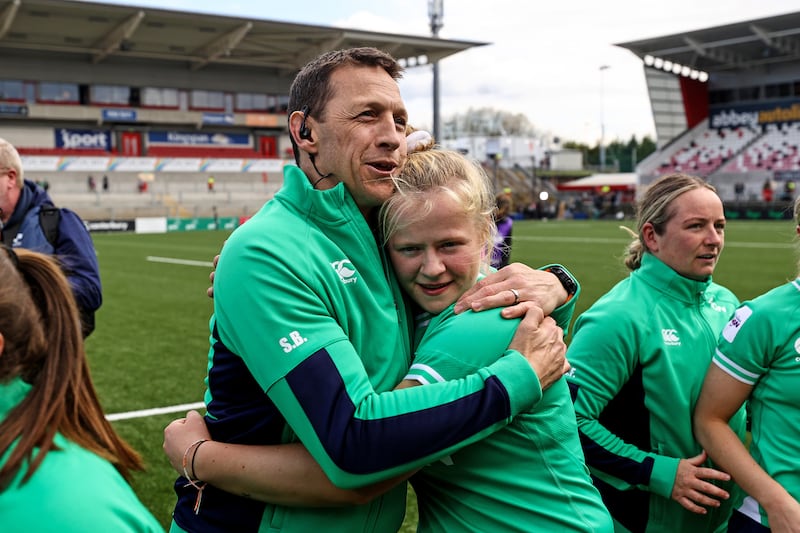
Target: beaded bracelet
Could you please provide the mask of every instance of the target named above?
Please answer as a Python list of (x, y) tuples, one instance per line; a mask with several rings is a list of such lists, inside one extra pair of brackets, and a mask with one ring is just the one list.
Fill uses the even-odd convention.
[[(203, 489), (207, 486), (207, 483), (203, 482), (198, 483), (199, 479), (194, 478), (194, 463), (197, 451), (197, 449), (208, 439), (199, 439), (188, 446), (184, 454), (182, 460), (182, 467), (184, 475), (188, 482), (184, 487), (193, 486), (198, 492), (196, 502), (193, 509), (195, 514), (199, 514), (199, 510), (202, 498)], [(191, 463), (191, 467), (192, 475), (189, 474), (187, 467)], [(192, 457), (190, 462), (188, 458), (191, 451), (192, 453)]]

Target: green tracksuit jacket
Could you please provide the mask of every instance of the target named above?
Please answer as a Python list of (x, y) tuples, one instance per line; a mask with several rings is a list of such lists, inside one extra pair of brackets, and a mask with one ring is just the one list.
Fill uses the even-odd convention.
[[(558, 531), (608, 533), (613, 531), (612, 521), (597, 490), (592, 484), (580, 445), (574, 411), (566, 381), (562, 378), (544, 391), (543, 398), (530, 410), (519, 415), (505, 428), (424, 468), (413, 476), (411, 482), (418, 496), (419, 532), (541, 532)], [(414, 362), (405, 378), (428, 385), (449, 379), (457, 379), (496, 360), (513, 337), (519, 321), (502, 318), (499, 309), (454, 315), (451, 307), (429, 320), (415, 353)], [(568, 303), (554, 311), (552, 316), (566, 333), (577, 299), (577, 294)]]
[[(384, 260), (371, 230), (342, 183), (326, 191), (314, 190), (298, 167), (286, 167), (284, 186), (274, 199), (231, 235), (222, 251), (215, 280), (207, 395), (208, 425), (214, 440), (250, 444), (269, 444), (301, 440), (335, 485), (343, 487), (363, 486), (418, 468), (506, 425), (514, 415), (531, 408), (541, 397), (541, 390), (530, 366), (515, 350), (462, 380), (388, 393), (402, 379), (411, 362), (411, 331), (402, 295)], [(397, 530), (403, 521), (406, 489), (404, 484), (363, 506), (333, 509), (286, 507), (258, 502), (206, 487), (198, 514), (193, 511), (197, 492), (180, 478), (174, 486), (179, 499), (174, 514), (175, 526), (185, 530), (252, 532), (298, 531), (384, 532)]]
[[(645, 252), (641, 267), (615, 286), (577, 319), (567, 356), (573, 368), (568, 378), (575, 400), (575, 408), (584, 452), (595, 481), (619, 529), (635, 532), (691, 533), (716, 531), (724, 527), (730, 512), (729, 501), (703, 515), (692, 513), (670, 498), (679, 460), (696, 456), (702, 452), (692, 433), (692, 413), (720, 333), (737, 306), (738, 300), (729, 290), (710, 281), (695, 281), (679, 275), (653, 255)], [(744, 411), (732, 419), (731, 426), (744, 436)]]

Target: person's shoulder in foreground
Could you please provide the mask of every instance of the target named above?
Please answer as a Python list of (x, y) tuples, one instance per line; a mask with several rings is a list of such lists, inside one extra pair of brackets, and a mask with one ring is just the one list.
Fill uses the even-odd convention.
[(18, 532), (52, 531), (56, 524), (60, 532), (81, 533), (92, 531), (139, 532), (163, 532), (163, 528), (151, 513), (138, 499), (132, 488), (109, 462), (57, 434), (55, 442), (61, 449), (49, 452), (34, 476), (26, 482), (21, 482), (24, 472), (20, 471), (9, 487), (0, 492), (0, 513), (3, 531)]
[(128, 483), (132, 471), (143, 470), (142, 459), (115, 431), (104, 415), (92, 383), (79, 324), (78, 311), (65, 275), (51, 256), (27, 250), (0, 247), (0, 330), (0, 458), (0, 512), (3, 530), (40, 531), (159, 531), (161, 527), (139, 501)]

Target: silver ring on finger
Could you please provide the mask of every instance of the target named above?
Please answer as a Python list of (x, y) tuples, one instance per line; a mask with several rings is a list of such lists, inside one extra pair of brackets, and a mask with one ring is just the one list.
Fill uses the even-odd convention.
[(515, 305), (519, 303), (520, 301), (520, 295), (518, 291), (518, 290), (511, 288), (510, 291), (514, 296), (514, 300), (512, 304), (510, 305)]

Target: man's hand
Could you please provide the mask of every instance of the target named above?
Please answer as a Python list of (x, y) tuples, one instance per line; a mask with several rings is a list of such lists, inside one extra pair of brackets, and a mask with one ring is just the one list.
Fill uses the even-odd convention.
[(700, 455), (690, 458), (680, 460), (677, 471), (671, 497), (686, 509), (697, 514), (706, 514), (708, 510), (704, 507), (719, 507), (721, 500), (726, 500), (730, 497), (728, 492), (706, 480), (717, 480), (726, 481), (730, 480), (730, 475), (721, 471), (701, 466), (707, 459), (707, 455), (704, 450)]
[(545, 271), (533, 269), (521, 263), (513, 263), (498, 271), (487, 276), (463, 294), (456, 304), (454, 312), (459, 313), (469, 309), (478, 311), (505, 306), (510, 306), (503, 309), (502, 314), (505, 318), (517, 318), (525, 315), (526, 308), (518, 305), (514, 305), (516, 296), (510, 289), (516, 290), (519, 295), (519, 302), (531, 302), (540, 307), (546, 316), (551, 314), (553, 310), (566, 302), (569, 296), (559, 280), (554, 274)]
[(518, 327), (509, 347), (518, 351), (526, 358), (539, 379), (540, 385), (543, 391), (563, 376), (571, 368), (565, 357), (566, 351), (566, 345), (563, 340), (563, 331), (551, 317), (544, 317), (542, 309), (528, 301), (517, 306), (525, 310), (525, 315)]
[(212, 440), (204, 420), (202, 416), (196, 410), (187, 412), (186, 418), (176, 419), (167, 426), (164, 431), (164, 437), (163, 450), (168, 457), (172, 467), (180, 474), (183, 475), (183, 461), (184, 455), (190, 445), (201, 439)]

